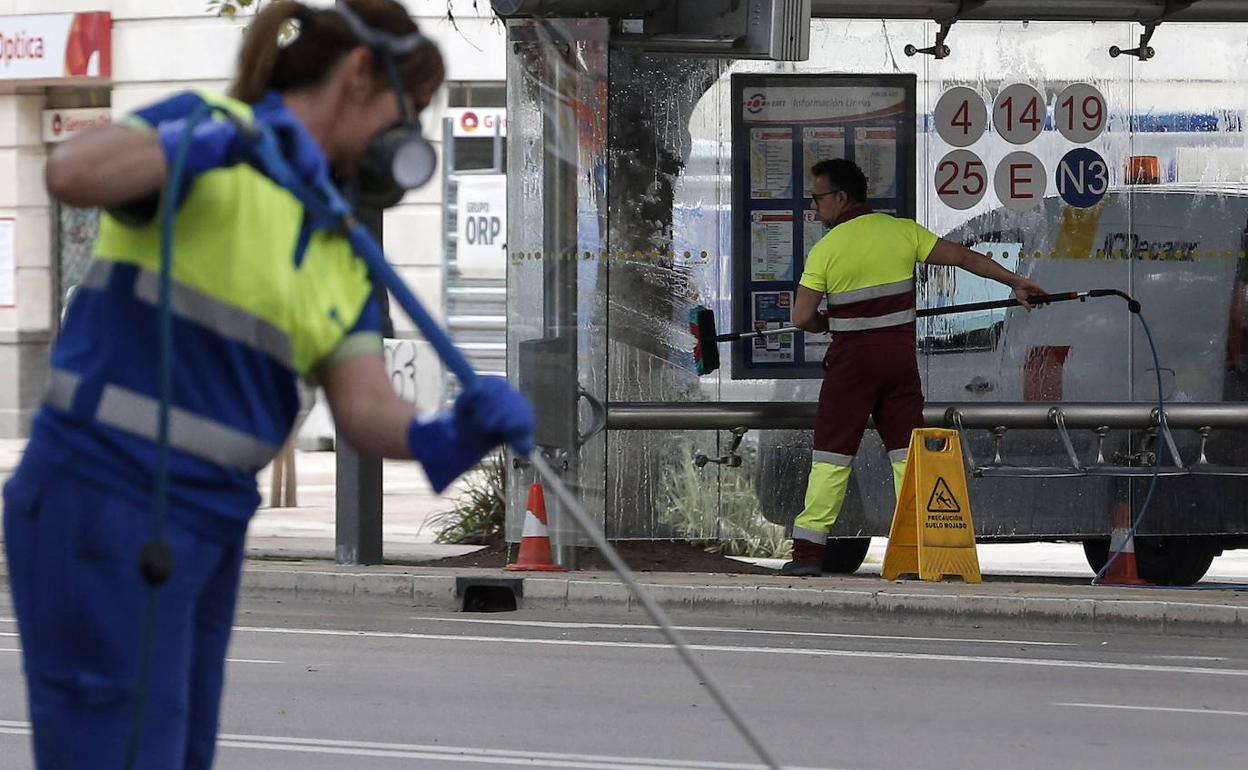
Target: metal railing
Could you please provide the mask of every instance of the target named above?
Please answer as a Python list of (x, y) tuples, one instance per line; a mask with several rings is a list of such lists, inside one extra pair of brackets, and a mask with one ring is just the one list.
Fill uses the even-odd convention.
[[(989, 404), (930, 402), (923, 408), (926, 427), (990, 430), (994, 439), (993, 460), (977, 465), (967, 444), (963, 444), (967, 462), (976, 476), (1065, 477), (1089, 475), (1132, 476), (1152, 474), (1152, 462), (1142, 455), (1125, 462), (1106, 461), (1104, 454), (1105, 439), (1110, 429), (1143, 430), (1152, 442), (1163, 441), (1171, 461), (1164, 468), (1165, 475), (1205, 474), (1229, 476), (1248, 476), (1248, 469), (1210, 464), (1205, 451), (1212, 430), (1248, 430), (1248, 403), (1232, 402), (1175, 403), (1166, 405), (1164, 420), (1157, 406), (1146, 402), (1001, 402)], [(814, 402), (709, 402), (705, 403), (615, 402), (606, 406), (606, 430), (730, 430), (739, 434), (747, 430), (813, 429), (817, 407)], [(1012, 429), (1057, 431), (1070, 464), (1066, 466), (1016, 466), (1004, 461), (1002, 448), (1006, 433)], [(1068, 431), (1088, 428), (1097, 434), (1096, 452), (1090, 462), (1080, 460)], [(1172, 430), (1194, 430), (1201, 436), (1197, 460), (1185, 465)]]
[[(923, 407), (926, 427), (959, 427), (954, 421), (960, 417), (962, 428), (1053, 429), (1063, 419), (1067, 428), (1095, 428), (1143, 429), (1160, 427), (1157, 405), (1146, 402), (1002, 402), (987, 404), (948, 402), (929, 402)], [(606, 426), (607, 430), (731, 430), (735, 428), (760, 429), (813, 429), (817, 405), (813, 402), (688, 402), (612, 402), (607, 405)], [(1170, 429), (1248, 429), (1248, 402), (1186, 402), (1165, 405), (1166, 421)]]

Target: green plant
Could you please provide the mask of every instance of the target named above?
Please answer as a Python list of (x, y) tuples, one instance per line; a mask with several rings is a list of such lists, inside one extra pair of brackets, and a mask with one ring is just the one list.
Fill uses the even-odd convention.
[[(223, 16), (233, 19), (239, 14), (248, 11), (259, 13), (266, 0), (207, 0), (208, 11), (216, 15)], [(454, 25), (456, 20), (454, 14), (453, 4), (454, 0), (447, 0), (446, 7), (447, 19)], [(480, 13), (479, 0), (473, 0), (473, 10)], [(497, 20), (498, 16), (491, 11), (492, 18)]]
[(260, 12), (265, 0), (208, 0), (207, 5), (208, 11), (219, 16), (225, 16), (233, 20), (240, 13), (248, 11)]
[[(723, 469), (716, 479), (716, 470), (710, 467), (699, 469), (694, 465), (692, 449), (687, 445), (672, 448), (676, 460), (662, 482), (663, 498), (660, 507), (666, 522), (679, 534), (709, 552), (733, 556), (746, 556), (760, 558), (787, 558), (791, 551), (791, 544), (782, 526), (769, 522), (762, 516), (758, 496), (751, 478), (743, 468)], [(743, 453), (749, 454), (750, 450), (743, 447)]]
[(506, 461), (500, 453), (483, 460), (480, 470), (467, 476), (463, 492), (457, 497), (455, 507), (432, 517), (428, 522), (436, 528), (435, 541), (439, 543), (481, 545), (491, 544), (502, 539), (505, 522), (506, 476)]

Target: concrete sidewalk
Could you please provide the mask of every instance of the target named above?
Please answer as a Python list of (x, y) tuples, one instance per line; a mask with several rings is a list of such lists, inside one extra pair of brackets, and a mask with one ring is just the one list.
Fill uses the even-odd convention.
[[(1195, 589), (1090, 587), (1090, 573), (1078, 544), (981, 545), (978, 550), (985, 582), (974, 586), (956, 582), (882, 581), (878, 576), (885, 541), (877, 538), (858, 576), (794, 579), (781, 576), (647, 573), (640, 580), (662, 605), (679, 611), (747, 617), (786, 616), (901, 620), (946, 624), (1004, 622), (1041, 625), (1056, 624), (1092, 629), (1126, 624), (1149, 632), (1248, 635), (1248, 551), (1233, 551), (1216, 560), (1205, 581)], [(520, 607), (559, 610), (587, 606), (638, 613), (642, 612), (624, 584), (610, 572), (509, 573), (502, 570), (396, 566), (350, 567), (333, 565), (335, 460), (334, 452), (297, 452), (298, 508), (261, 508), (250, 529), (243, 591), (247, 597), (262, 599), (296, 598), (461, 609), (467, 586), (493, 583), (514, 594)], [(433, 494), (419, 468), (412, 463), (386, 462), (383, 508), (386, 558), (394, 561), (417, 562), (470, 552), (474, 547), (435, 544), (435, 518), (454, 506), (455, 488), (442, 498)], [(0, 477), (7, 476), (21, 454), (22, 442), (0, 442)], [(259, 481), (267, 506), (270, 472), (266, 468)], [(779, 560), (749, 560), (762, 566), (779, 567)]]

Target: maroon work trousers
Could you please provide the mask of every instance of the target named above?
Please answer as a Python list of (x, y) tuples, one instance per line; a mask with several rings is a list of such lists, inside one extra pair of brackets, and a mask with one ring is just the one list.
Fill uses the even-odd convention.
[(833, 340), (824, 359), (825, 374), (819, 398), (813, 450), (852, 456), (856, 454), (870, 417), (874, 417), (875, 427), (888, 451), (908, 448), (912, 430), (922, 427), (924, 403), (913, 338), (886, 337), (878, 342), (854, 337)]

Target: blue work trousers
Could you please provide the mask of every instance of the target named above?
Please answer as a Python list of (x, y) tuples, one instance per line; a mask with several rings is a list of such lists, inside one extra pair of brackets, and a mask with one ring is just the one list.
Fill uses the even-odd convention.
[[(27, 461), (4, 487), (4, 533), (10, 580), (24, 662), (37, 770), (122, 770), (135, 710), (144, 646), (144, 613), (150, 594), (137, 569), (139, 549), (150, 539), (152, 520), (150, 506), (139, 505), (73, 475), (54, 474)], [(235, 608), (244, 543), (224, 544), (206, 540), (171, 520), (166, 523), (166, 536), (174, 555), (173, 575), (157, 593), (150, 675), (135, 770), (205, 770), (212, 765), (224, 677), (224, 662)]]

